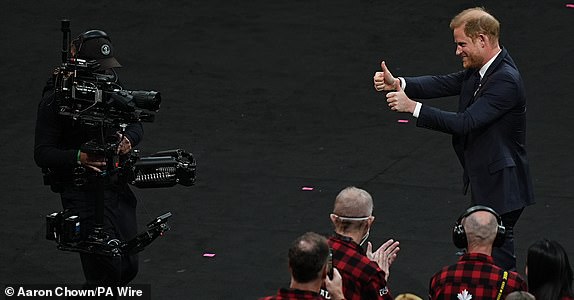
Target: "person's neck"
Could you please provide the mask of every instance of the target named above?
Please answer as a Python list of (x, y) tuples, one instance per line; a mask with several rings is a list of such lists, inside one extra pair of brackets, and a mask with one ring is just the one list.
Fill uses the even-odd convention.
[(499, 53), (501, 50), (500, 46), (498, 45), (497, 45), (493, 47), (488, 51), (488, 55), (485, 58), (483, 64), (482, 64), (483, 66)]
[(469, 246), (467, 250), (468, 250), (468, 253), (478, 253), (490, 256), (492, 256), (492, 246), (485, 246), (479, 245), (481, 246)]
[(322, 280), (316, 279), (318, 280), (310, 281), (312, 282), (302, 283), (298, 282), (292, 278), (291, 279), (290, 289), (296, 289), (306, 291), (310, 291), (314, 292), (319, 293), (322, 284)]
[(348, 232), (336, 231), (337, 234), (351, 238), (355, 243), (360, 244), (362, 239), (364, 236), (365, 235), (359, 232)]

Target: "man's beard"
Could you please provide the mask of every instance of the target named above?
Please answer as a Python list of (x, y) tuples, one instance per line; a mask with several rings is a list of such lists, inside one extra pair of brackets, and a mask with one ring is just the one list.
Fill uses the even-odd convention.
[(479, 69), (481, 66), (479, 62), (471, 56), (465, 56), (467, 57), (463, 57), (463, 61), (462, 61), (464, 70), (465, 69)]

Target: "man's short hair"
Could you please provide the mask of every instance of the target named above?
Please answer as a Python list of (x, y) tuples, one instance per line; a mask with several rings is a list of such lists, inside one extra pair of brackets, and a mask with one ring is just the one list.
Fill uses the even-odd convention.
[(366, 217), (372, 215), (373, 209), (373, 200), (370, 194), (366, 191), (362, 189), (352, 186), (350, 186), (342, 190), (337, 196), (334, 204), (333, 213), (339, 216), (344, 217)]
[(469, 245), (473, 244), (477, 245), (493, 244), (494, 240), (495, 240), (498, 228), (498, 222), (495, 215), (489, 212), (485, 211), (476, 211), (466, 217), (462, 221), (467, 237)]
[(510, 293), (506, 296), (505, 300), (535, 300), (535, 298), (531, 293), (524, 291), (515, 291)]
[(371, 216), (373, 211), (373, 201), (371, 196), (366, 190), (351, 186), (342, 190), (336, 197), (333, 210), (333, 214), (341, 218), (335, 223), (336, 229), (345, 232), (351, 232), (362, 229), (367, 219), (361, 221), (351, 220), (346, 218), (363, 218)]
[(329, 246), (326, 238), (314, 232), (307, 232), (295, 240), (289, 250), (288, 256), (289, 258), (289, 265), (291, 269), (292, 275), (295, 280), (300, 283), (307, 283), (319, 278), (323, 268), (327, 262), (329, 254)]
[(461, 12), (452, 19), (450, 23), (450, 28), (454, 29), (464, 25), (464, 33), (473, 40), (481, 34), (488, 36), (491, 41), (497, 43), (500, 35), (500, 24), (498, 20), (481, 7), (476, 7), (467, 9)]

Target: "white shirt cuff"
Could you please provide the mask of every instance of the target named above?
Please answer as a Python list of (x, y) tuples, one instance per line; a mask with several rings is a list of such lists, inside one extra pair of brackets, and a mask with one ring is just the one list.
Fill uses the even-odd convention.
[(413, 112), (413, 116), (416, 118), (420, 117), (419, 116), (420, 111), (422, 107), (422, 103), (418, 102), (416, 102), (416, 106)]
[(406, 86), (406, 80), (402, 77), (398, 77), (398, 78), (400, 81), (401, 89), (405, 90)]

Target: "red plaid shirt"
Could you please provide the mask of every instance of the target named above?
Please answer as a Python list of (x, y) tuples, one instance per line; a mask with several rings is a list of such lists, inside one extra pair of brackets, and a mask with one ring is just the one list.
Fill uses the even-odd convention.
[[(496, 299), (503, 279), (504, 270), (495, 265), (492, 257), (484, 254), (474, 253), (467, 253), (460, 257), (457, 263), (453, 265), (445, 267), (431, 278), (429, 289), (429, 299), (455, 299), (464, 300), (471, 299), (475, 300), (484, 299)], [(516, 272), (508, 272), (508, 279), (500, 299), (505, 299), (506, 295), (514, 291), (527, 291), (527, 285), (524, 279)]]
[(371, 261), (366, 255), (364, 249), (356, 243), (351, 238), (336, 234), (329, 238), (329, 244), (333, 251), (333, 266), (337, 268), (341, 274), (343, 281), (343, 291), (346, 300), (357, 300), (380, 299), (392, 300), (393, 299), (387, 286), (384, 273), (375, 262)]
[(301, 299), (320, 300), (324, 300), (319, 293), (314, 292), (288, 288), (282, 288), (278, 290), (277, 295), (261, 298), (258, 300), (296, 300)]

